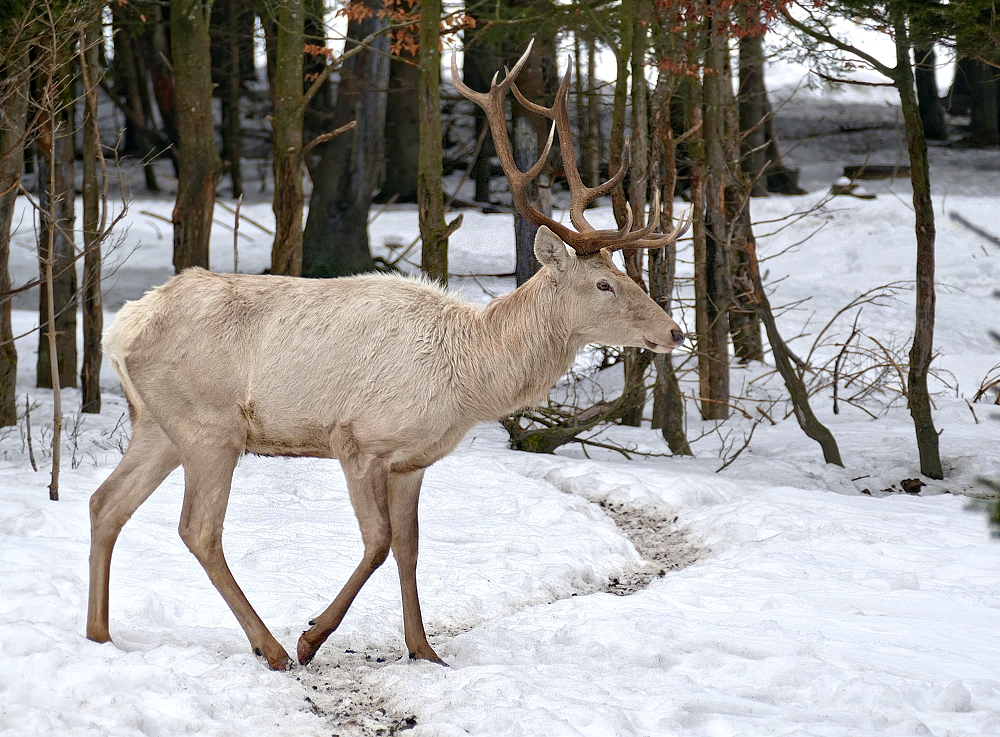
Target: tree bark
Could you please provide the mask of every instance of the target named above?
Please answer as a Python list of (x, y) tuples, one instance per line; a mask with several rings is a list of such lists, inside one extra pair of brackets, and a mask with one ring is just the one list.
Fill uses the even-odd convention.
[(924, 48), (914, 47), (914, 54), (916, 62), (914, 70), (919, 111), (924, 130), (925, 139), (933, 140), (944, 140), (948, 138), (943, 109), (938, 92), (936, 80), (936, 57), (933, 46)]
[(81, 296), (83, 327), (83, 358), (81, 370), (81, 412), (99, 414), (101, 409), (100, 379), (102, 356), (103, 315), (101, 285), (100, 203), (101, 197), (98, 164), (102, 153), (97, 117), (98, 105), (97, 82), (100, 35), (100, 18), (96, 17), (87, 27), (85, 39), (83, 78), (84, 85), (83, 150), (82, 162), (83, 172), (82, 186), (84, 263)]
[[(674, 218), (673, 203), (677, 177), (676, 154), (670, 105), (676, 84), (668, 82), (669, 74), (659, 74), (651, 102), (651, 150), (653, 154), (650, 169), (654, 176), (662, 168), (664, 175), (663, 180), (657, 183), (660, 189), (662, 206), (661, 214), (662, 230), (670, 229)], [(653, 359), (657, 377), (653, 392), (652, 428), (660, 430), (672, 453), (676, 455), (693, 455), (686, 437), (684, 400), (670, 354), (656, 354)], [(676, 267), (676, 243), (670, 243), (664, 248), (651, 250), (649, 254), (649, 283), (650, 295), (666, 312), (670, 314)]]
[(601, 100), (597, 87), (596, 74), (597, 53), (596, 42), (593, 37), (589, 37), (587, 41), (588, 58), (587, 77), (587, 117), (589, 124), (589, 145), (583, 156), (584, 160), (584, 166), (589, 186), (598, 186), (600, 178), (601, 150), (603, 145), (603, 138), (601, 128), (600, 106)]
[(682, 85), (691, 128), (697, 127), (697, 132), (688, 141), (687, 151), (690, 169), (689, 176), (691, 201), (693, 268), (695, 303), (695, 335), (691, 337), (695, 343), (698, 360), (699, 395), (702, 399), (700, 408), (703, 419), (707, 419), (705, 411), (709, 404), (706, 400), (710, 378), (710, 360), (705, 357), (709, 347), (708, 331), (710, 326), (708, 300), (707, 237), (705, 203), (706, 170), (703, 92), (702, 85), (686, 79)]
[(419, 165), (419, 69), (414, 58), (404, 51), (401, 58), (393, 58), (390, 64), (388, 99), (386, 117), (386, 176), (377, 199), (384, 202), (395, 196), (398, 203), (413, 203), (417, 202), (417, 181)]
[(53, 303), (50, 311), (48, 290), (41, 288), (39, 303), (39, 339), (36, 375), (38, 388), (53, 388), (50, 360), (49, 315), (54, 314), (55, 345), (57, 349), (59, 385), (63, 387), (77, 387), (76, 309), (77, 289), (73, 235), (75, 224), (74, 153), (73, 137), (74, 125), (69, 84), (55, 103), (60, 109), (48, 111), (50, 115), (38, 143), (40, 154), (39, 180), (41, 191), (39, 201), (41, 212), (38, 243), (40, 276), (44, 281), (46, 274), (46, 262), (51, 258), (54, 277), (52, 291)]
[(144, 129), (150, 125), (150, 105), (146, 88), (145, 64), (140, 61), (142, 56), (139, 50), (139, 39), (133, 36), (139, 22), (132, 9), (121, 5), (112, 4), (115, 56), (113, 66), (116, 96), (122, 99), (130, 112), (125, 121), (124, 150), (125, 155), (144, 160), (143, 170), (148, 191), (159, 191), (151, 158), (153, 147)]
[[(463, 32), (465, 43), (463, 69), (463, 82), (476, 92), (485, 92), (489, 90), (492, 77), (499, 67), (498, 56), (493, 46), (481, 35), (485, 32), (481, 29), (467, 29)], [(478, 155), (472, 164), (470, 175), (475, 184), (475, 202), (491, 203), (490, 181), (492, 170), (492, 159), (496, 154), (490, 130), (483, 111), (478, 105), (472, 105), (475, 127), (476, 141), (484, 134), (483, 142)], [(475, 17), (475, 11), (469, 11)]]
[(179, 170), (178, 192), (173, 213), (174, 248), (173, 263), (176, 273), (194, 265), (209, 269), (209, 249), (217, 180), (222, 171), (222, 164), (216, 147), (212, 103), (213, 84), (211, 75), (210, 28), (211, 0), (171, 0), (170, 22), (173, 70), (176, 84), (179, 148)]
[(723, 71), (729, 60), (725, 36), (718, 33), (713, 20), (709, 19), (705, 25), (707, 49), (703, 83), (704, 131), (706, 171), (706, 233), (705, 274), (707, 322), (703, 349), (699, 338), (699, 365), (706, 364), (702, 376), (702, 414), (705, 419), (726, 419), (729, 415), (729, 310), (732, 304), (730, 249), (726, 203), (726, 193), (730, 183), (726, 151), (724, 76)]
[(910, 61), (910, 47), (905, 18), (898, 7), (893, 6), (892, 20), (896, 50), (895, 84), (899, 93), (907, 139), (913, 196), (917, 250), (916, 297), (916, 312), (913, 342), (910, 350), (907, 382), (909, 411), (914, 422), (922, 475), (935, 479), (943, 479), (939, 448), (939, 436), (934, 427), (927, 378), (932, 359), (935, 315), (935, 222), (930, 190), (930, 180), (927, 147), (914, 88), (914, 79)]
[[(612, 124), (610, 134), (609, 173), (618, 171), (622, 161), (625, 133), (625, 124), (628, 88), (629, 65), (633, 46), (634, 24), (636, 11), (635, 4), (636, 0), (622, 0), (620, 7), (620, 46), (616, 54), (617, 69), (615, 90), (613, 100)], [(619, 183), (611, 191), (612, 208), (617, 223), (620, 228), (626, 221), (626, 197), (623, 183)]]
[[(356, 127), (333, 140), (315, 147), (321, 159), (311, 170), (313, 189), (303, 239), (303, 275), (311, 277), (333, 277), (366, 272), (374, 269), (368, 238), (368, 216), (374, 194), (384, 175), (384, 144), (387, 86), (389, 70), (388, 37), (384, 34), (371, 43), (371, 47), (348, 59), (341, 68), (331, 128), (336, 128), (356, 120)], [(386, 25), (376, 14), (360, 22), (349, 22), (345, 51), (354, 47), (358, 41)], [(365, 0), (375, 14), (382, 7), (373, 0)]]
[(233, 198), (239, 198), (243, 193), (243, 181), (241, 163), (241, 145), (242, 129), (240, 113), (241, 89), (240, 30), (239, 24), (242, 11), (242, 0), (226, 0), (224, 22), (221, 29), (222, 77), (222, 122), (223, 154), (228, 170)]
[[(526, 282), (536, 273), (540, 266), (534, 254), (533, 244), (538, 228), (519, 212), (515, 212), (514, 217), (516, 261), (515, 268), (516, 285), (520, 286)], [(518, 168), (525, 171), (535, 164), (539, 154), (537, 144), (536, 131), (526, 117), (517, 115), (514, 119), (513, 151)], [(532, 182), (527, 186), (526, 195), (530, 202), (537, 204), (538, 194), (538, 186), (536, 182)]]
[[(517, 165), (523, 172), (534, 165), (545, 146), (549, 131), (548, 120), (526, 110), (517, 103), (513, 103), (511, 116), (514, 130), (512, 147)], [(530, 55), (518, 78), (518, 88), (529, 100), (543, 104), (550, 104), (546, 80), (546, 66), (552, 63), (553, 39), (546, 33), (537, 38)], [(534, 256), (533, 246), (538, 227), (532, 224), (519, 212), (515, 212), (516, 284), (520, 286), (533, 276), (540, 266)], [(526, 194), (530, 202), (544, 215), (551, 216), (551, 202), (549, 184), (551, 177), (550, 167), (546, 166), (537, 179), (528, 186)], [(521, 44), (513, 58), (507, 59), (507, 66), (511, 68), (523, 52), (525, 44)], [(567, 156), (576, 155), (572, 150), (561, 154)]]
[(272, 208), (275, 216), (275, 234), (272, 246), (271, 274), (298, 276), (302, 274), (303, 252), (303, 231), (302, 222), (304, 201), (302, 159), (304, 106), (303, 75), (303, 53), (305, 12), (303, 0), (287, 0), (279, 8), (276, 60), (273, 87), (273, 114), (272, 118), (274, 193)]
[[(4, 111), (0, 118), (0, 295), (11, 289), (9, 270), (10, 241), (13, 214), (23, 163), (25, 126), (27, 121), (29, 56), (27, 46), (16, 46), (12, 54), (0, 64), (0, 99)], [(17, 425), (16, 399), (17, 358), (11, 321), (11, 299), (0, 297), (0, 427)]]
[[(762, 35), (746, 35), (739, 40), (739, 113), (741, 140), (741, 168), (752, 184), (751, 195), (756, 197), (768, 195), (765, 168), (767, 164), (766, 137), (766, 90), (764, 86), (764, 52)], [(759, 25), (759, 11), (754, 10), (747, 13), (747, 25)]]
[[(633, 41), (631, 53), (632, 111), (632, 150), (630, 160), (630, 182), (629, 193), (634, 219), (634, 227), (640, 228), (644, 226), (649, 176), (649, 152), (647, 88), (645, 73), (645, 57), (647, 42), (646, 25), (637, 17), (633, 31)], [(646, 403), (645, 374), (652, 362), (653, 354), (643, 349), (627, 348), (625, 352), (624, 369), (624, 392), (626, 396), (625, 409), (622, 416), (622, 424), (640, 427)], [(645, 292), (646, 288), (643, 277), (643, 261), (644, 251), (640, 249), (629, 249), (624, 252), (626, 272)]]
[(980, 60), (976, 59), (968, 64), (970, 96), (970, 135), (965, 141), (966, 146), (986, 148), (997, 146), (1000, 141), (1000, 104), (998, 100), (1000, 81), (997, 70)]
[[(748, 302), (750, 281), (746, 254), (739, 245), (753, 237), (749, 209), (754, 179), (743, 167), (747, 151), (741, 145), (748, 133), (764, 132), (764, 106), (761, 101), (767, 99), (763, 83), (763, 53), (762, 44), (758, 54), (755, 49), (752, 79), (744, 80), (743, 54), (746, 37), (740, 40), (740, 89), (742, 94), (745, 81), (750, 82), (751, 98), (756, 98), (754, 114), (759, 113), (763, 116), (748, 128), (744, 126), (751, 122), (744, 117), (743, 97), (739, 101), (734, 97), (730, 66), (727, 62), (723, 76), (722, 92), (726, 109), (725, 146), (728, 163), (725, 196), (727, 231), (730, 243), (732, 302), (729, 312), (730, 331), (735, 355), (743, 363), (764, 360), (763, 342), (759, 315)], [(748, 23), (759, 26), (759, 16), (750, 12)]]
[(428, 277), (444, 285), (448, 283), (448, 237), (461, 224), (462, 216), (458, 216), (449, 224), (445, 223), (442, 181), (442, 133), (440, 111), (440, 69), (439, 26), (441, 18), (441, 0), (422, 0), (420, 5), (419, 96), (420, 142), (418, 180), (418, 210), (420, 234), (422, 246), (421, 268)]
[[(143, 45), (153, 90), (153, 96), (168, 139), (176, 144), (178, 139), (176, 98), (170, 48), (167, 37), (168, 22), (163, 17), (164, 6), (159, 2), (153, 1), (147, 5), (149, 15), (148, 28), (148, 44)], [(175, 174), (179, 174), (178, 158), (175, 151), (171, 156), (175, 169)]]

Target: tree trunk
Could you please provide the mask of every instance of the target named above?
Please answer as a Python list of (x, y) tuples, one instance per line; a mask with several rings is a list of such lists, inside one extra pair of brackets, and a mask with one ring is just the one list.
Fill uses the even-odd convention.
[(174, 249), (173, 262), (176, 273), (194, 265), (209, 269), (209, 249), (217, 180), (223, 168), (216, 146), (212, 105), (212, 83), (209, 27), (210, 29), (211, 4), (209, 0), (171, 0), (170, 23), (173, 67), (177, 98), (177, 119), (180, 150), (178, 192), (173, 213)]
[(77, 387), (76, 309), (77, 289), (73, 235), (75, 224), (74, 156), (73, 133), (74, 129), (73, 112), (69, 97), (71, 91), (65, 89), (61, 109), (49, 112), (52, 116), (39, 140), (40, 160), (39, 175), (41, 212), (38, 242), (40, 277), (45, 278), (47, 260), (52, 259), (53, 287), (53, 305), (50, 313), (48, 292), (44, 288), (39, 291), (39, 342), (36, 376), (38, 388), (53, 388), (50, 360), (49, 325), (49, 315), (54, 314), (59, 383), (63, 387)]
[(587, 113), (587, 94), (585, 86), (587, 77), (583, 64), (583, 49), (580, 32), (576, 31), (573, 36), (573, 67), (574, 97), (576, 108), (576, 116), (577, 137), (580, 154), (580, 170), (583, 174), (584, 183), (589, 183), (587, 176), (587, 151), (592, 147), (589, 120)]
[(442, 181), (442, 133), (440, 111), (440, 48), (439, 27), (441, 16), (441, 0), (422, 0), (420, 5), (419, 98), (420, 142), (418, 180), (418, 209), (420, 234), (422, 245), (421, 268), (428, 277), (444, 285), (448, 283), (448, 237), (461, 224), (462, 216), (456, 218), (449, 224), (445, 223)]
[[(548, 120), (526, 110), (517, 103), (513, 103), (511, 116), (514, 130), (512, 147), (516, 163), (521, 170), (525, 171), (535, 164), (547, 141), (549, 130)], [(529, 100), (542, 104), (550, 104), (546, 81), (545, 67), (553, 60), (546, 57), (552, 52), (553, 40), (548, 34), (537, 37), (530, 55), (518, 78), (518, 88)], [(515, 211), (516, 284), (520, 286), (533, 276), (540, 266), (534, 256), (533, 246), (537, 227), (529, 222), (519, 213)], [(551, 174), (549, 167), (545, 167), (537, 179), (528, 186), (526, 196), (533, 206), (546, 216), (551, 216), (551, 202), (549, 184)], [(525, 44), (521, 44), (513, 58), (507, 60), (507, 66), (511, 68), (523, 52)], [(575, 156), (574, 151), (568, 151), (562, 155)]]
[[(742, 110), (733, 94), (732, 71), (727, 62), (722, 77), (722, 95), (725, 106), (725, 146), (727, 163), (725, 187), (726, 230), (730, 245), (729, 256), (731, 266), (730, 281), (733, 301), (729, 309), (729, 331), (733, 341), (733, 351), (742, 363), (764, 360), (764, 342), (760, 328), (760, 317), (748, 300), (749, 296), (747, 288), (735, 289), (736, 284), (748, 285), (750, 281), (746, 253), (740, 246), (753, 236), (750, 218), (750, 197), (752, 193), (752, 180), (741, 167), (742, 152), (740, 143), (745, 131)], [(758, 93), (763, 92), (763, 58), (758, 68), (761, 74)], [(745, 39), (741, 39), (740, 86), (743, 87), (742, 44)], [(758, 22), (751, 13), (751, 22)]]
[[(516, 260), (515, 269), (516, 286), (520, 286), (529, 280), (541, 267), (534, 254), (533, 244), (538, 228), (520, 213), (515, 211), (514, 218)], [(536, 162), (539, 155), (536, 132), (534, 128), (525, 116), (514, 116), (513, 151), (516, 165), (525, 172)], [(538, 193), (537, 183), (533, 181), (528, 186), (525, 193), (530, 202), (537, 205)]]
[[(651, 137), (653, 157), (650, 168), (654, 175), (660, 170), (661, 156), (664, 179), (658, 183), (662, 201), (661, 219), (663, 231), (670, 228), (674, 218), (673, 203), (677, 177), (676, 158), (670, 103), (677, 84), (668, 82), (669, 75), (660, 73), (651, 103), (652, 132)], [(684, 426), (685, 412), (684, 400), (670, 354), (656, 354), (653, 359), (657, 377), (653, 392), (652, 427), (660, 429), (672, 453), (679, 455), (693, 455), (687, 440)], [(666, 312), (670, 313), (676, 267), (676, 243), (670, 243), (664, 248), (651, 250), (649, 254), (649, 283), (650, 295)]]
[[(149, 75), (145, 55), (141, 50), (142, 39), (133, 39), (132, 44), (134, 51), (137, 79), (139, 83), (139, 96), (145, 124), (150, 128), (154, 128), (153, 106), (149, 91)], [(160, 189), (156, 178), (154, 160), (158, 151), (152, 136), (146, 131), (142, 131), (141, 136), (143, 151), (143, 170), (147, 191), (159, 193)], [(98, 67), (94, 65), (95, 73)]]
[[(632, 106), (632, 154), (630, 158), (630, 182), (629, 193), (634, 219), (634, 228), (644, 227), (649, 175), (649, 151), (647, 89), (644, 66), (647, 41), (646, 25), (637, 18), (634, 27), (631, 54)], [(640, 427), (646, 403), (645, 374), (652, 362), (653, 354), (643, 349), (627, 348), (625, 352), (624, 380), (625, 410), (622, 415), (622, 424)], [(624, 252), (626, 272), (645, 292), (646, 288), (643, 278), (643, 261), (644, 251), (640, 249), (629, 249)]]
[(691, 203), (694, 293), (695, 297), (695, 336), (690, 336), (695, 344), (698, 358), (699, 395), (702, 399), (700, 408), (703, 419), (707, 419), (706, 410), (711, 404), (704, 399), (708, 396), (710, 360), (705, 356), (710, 347), (708, 333), (710, 324), (708, 301), (707, 237), (705, 203), (706, 170), (704, 116), (702, 85), (686, 79), (683, 88), (691, 128), (697, 127), (697, 132), (688, 141), (687, 151), (690, 170), (689, 175)]
[[(164, 20), (163, 13), (165, 6), (169, 11), (169, 7), (155, 1), (148, 4), (149, 19), (148, 24), (148, 35), (149, 43), (144, 47), (153, 90), (153, 96), (168, 139), (176, 144), (178, 139), (176, 98), (170, 49), (167, 37), (168, 21)], [(172, 148), (171, 159), (174, 163), (175, 174), (179, 174), (178, 156)]]
[(241, 82), (240, 38), (239, 25), (242, 8), (241, 0), (227, 0), (222, 26), (219, 30), (221, 37), (219, 50), (222, 56), (220, 67), (222, 84), (221, 96), (222, 102), (222, 147), (231, 183), (233, 198), (239, 198), (243, 193), (243, 181), (241, 165), (241, 133), (240, 103), (242, 95)]
[[(739, 109), (740, 131), (742, 137), (741, 152), (741, 168), (752, 184), (751, 196), (768, 196), (765, 168), (767, 164), (766, 118), (766, 90), (764, 84), (764, 52), (762, 35), (746, 35), (739, 40)], [(759, 10), (747, 11), (747, 24), (751, 26), (759, 25)]]
[[(331, 130), (356, 120), (356, 127), (331, 141), (316, 147), (321, 159), (311, 169), (313, 188), (303, 240), (303, 275), (311, 277), (333, 277), (366, 272), (374, 269), (368, 238), (368, 218), (373, 196), (383, 177), (386, 103), (389, 68), (388, 37), (384, 34), (370, 44), (369, 48), (348, 59), (341, 68)], [(362, 21), (349, 23), (346, 51), (368, 35), (385, 26), (386, 20), (374, 15)], [(365, 0), (375, 13), (382, 7), (374, 0)]]
[(732, 304), (730, 249), (725, 192), (729, 189), (725, 127), (725, 97), (722, 87), (725, 82), (723, 71), (728, 62), (726, 40), (710, 18), (706, 23), (707, 47), (703, 86), (705, 158), (706, 164), (706, 233), (705, 274), (707, 322), (703, 348), (699, 334), (699, 366), (703, 363), (701, 395), (703, 404), (702, 412), (704, 419), (726, 419), (729, 415), (729, 310)]
[(304, 104), (303, 80), (304, 6), (302, 0), (287, 0), (279, 8), (277, 47), (273, 89), (273, 114), (272, 118), (274, 193), (272, 208), (275, 216), (275, 234), (272, 247), (271, 274), (298, 276), (302, 275), (303, 247), (303, 234), (302, 221), (304, 200), (302, 160)]
[(936, 80), (936, 56), (932, 45), (926, 48), (914, 47), (914, 54), (917, 63), (914, 68), (919, 111), (926, 139), (937, 140), (947, 140), (948, 136), (942, 107), (938, 92)]
[(393, 58), (390, 64), (388, 100), (386, 116), (386, 175), (377, 200), (384, 202), (395, 196), (398, 203), (415, 203), (417, 199), (417, 180), (419, 165), (419, 69), (415, 60), (404, 50), (401, 58)]
[(967, 146), (987, 148), (1000, 145), (1000, 102), (998, 102), (998, 94), (1000, 85), (997, 70), (977, 58), (968, 65), (970, 94), (970, 136), (964, 141)]
[(588, 186), (598, 186), (600, 178), (601, 150), (603, 146), (603, 138), (601, 128), (600, 106), (601, 100), (597, 86), (596, 73), (597, 52), (596, 43), (593, 37), (589, 37), (587, 41), (588, 58), (587, 79), (587, 116), (589, 123), (589, 146), (583, 154), (584, 162), (584, 170), (586, 174)]
[[(620, 45), (616, 55), (617, 69), (610, 136), (609, 173), (617, 172), (622, 162), (625, 131), (626, 108), (627, 104), (629, 67), (633, 45), (635, 13), (635, 0), (622, 0), (620, 7)], [(619, 183), (611, 190), (612, 207), (617, 224), (620, 228), (626, 221), (626, 197), (623, 183)]]
[(132, 26), (131, 9), (122, 4), (111, 3), (114, 33), (113, 37), (114, 57), (112, 68), (116, 96), (124, 101), (131, 114), (125, 119), (124, 130), (124, 155), (140, 158), (145, 155), (146, 149), (141, 127), (135, 123), (144, 120), (139, 88), (140, 82), (138, 77), (132, 35)]
[[(465, 44), (463, 68), (463, 82), (476, 92), (485, 92), (489, 90), (492, 77), (499, 67), (499, 63), (496, 51), (482, 35), (482, 29), (467, 29), (463, 32)], [(491, 180), (492, 159), (496, 154), (488, 124), (483, 111), (478, 105), (472, 105), (475, 127), (476, 141), (483, 134), (483, 142), (478, 155), (472, 164), (470, 175), (475, 184), (475, 202), (491, 203), (490, 178)], [(476, 16), (474, 10), (470, 7), (470, 14)]]
[(81, 412), (99, 414), (101, 409), (100, 379), (102, 356), (103, 315), (101, 285), (100, 203), (101, 197), (98, 164), (102, 154), (97, 118), (98, 104), (97, 83), (100, 34), (100, 18), (96, 16), (86, 29), (83, 76), (84, 88), (83, 149), (82, 163), (83, 169), (82, 187), (84, 264), (81, 296), (83, 327), (83, 358), (81, 370)]
[(917, 100), (914, 91), (914, 80), (910, 60), (906, 23), (901, 11), (893, 6), (895, 10), (892, 16), (896, 50), (895, 84), (899, 92), (907, 139), (913, 195), (917, 249), (916, 298), (916, 315), (913, 341), (909, 357), (909, 370), (907, 380), (909, 409), (915, 425), (921, 473), (933, 479), (943, 479), (943, 472), (939, 450), (939, 437), (934, 427), (927, 381), (927, 376), (933, 356), (933, 343), (935, 312), (935, 222), (930, 190), (930, 181), (927, 148)]
[[(14, 206), (18, 192), (17, 188), (23, 167), (24, 137), (28, 109), (29, 67), (28, 48), (24, 45), (13, 48), (14, 52), (0, 64), (0, 99), (4, 111), (0, 118), (0, 296), (11, 289), (9, 270), (10, 240)], [(17, 358), (11, 321), (11, 299), (0, 297), (0, 427), (15, 425), (17, 421), (16, 398)]]

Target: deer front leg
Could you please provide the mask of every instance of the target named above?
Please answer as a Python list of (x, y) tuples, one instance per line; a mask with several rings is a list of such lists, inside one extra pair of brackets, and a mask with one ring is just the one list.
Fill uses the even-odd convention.
[(341, 455), (341, 462), (347, 481), (351, 502), (359, 522), (365, 550), (363, 559), (335, 599), (325, 611), (311, 622), (312, 627), (301, 635), (298, 642), (297, 653), (300, 664), (305, 665), (311, 661), (322, 644), (342, 621), (357, 594), (371, 575), (386, 559), (390, 550), (391, 536), (388, 502), (388, 473), (384, 461), (365, 454), (355, 454), (350, 456)]
[(215, 455), (200, 455), (196, 458), (185, 458), (183, 463), (185, 472), (185, 492), (179, 531), (184, 542), (202, 565), (214, 585), (223, 597), (244, 630), (255, 653), (264, 656), (273, 670), (286, 670), (291, 663), (287, 653), (270, 632), (252, 607), (231, 573), (225, 558), (222, 545), (223, 524), (238, 454), (234, 451)]
[(416, 580), (419, 535), (418, 520), (418, 502), (424, 469), (404, 474), (390, 473), (389, 478), (389, 510), (392, 536), (391, 547), (397, 563), (403, 604), (404, 634), (410, 658), (427, 660), (447, 666), (428, 643), (423, 625)]

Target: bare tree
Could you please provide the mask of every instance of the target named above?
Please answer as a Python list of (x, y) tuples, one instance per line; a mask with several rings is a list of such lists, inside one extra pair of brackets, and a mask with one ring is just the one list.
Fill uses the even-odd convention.
[(30, 68), (29, 45), (20, 38), (23, 29), (18, 23), (9, 35), (0, 36), (0, 41), (3, 45), (3, 56), (0, 62), (0, 160), (0, 427), (17, 424), (16, 395), (17, 356), (11, 322), (11, 299), (7, 295), (11, 287), (9, 271), (10, 239), (14, 207), (20, 181), (27, 130), (29, 103), (28, 93)]
[(442, 182), (442, 139), (440, 109), (440, 88), (441, 66), (440, 38), (441, 0), (422, 0), (420, 4), (419, 85), (420, 150), (417, 187), (419, 223), (422, 250), (421, 267), (426, 275), (446, 285), (448, 280), (448, 237), (461, 225), (462, 215), (457, 216), (450, 224), (445, 222)]
[[(83, 360), (81, 370), (81, 412), (99, 413), (101, 408), (100, 378), (102, 358), (101, 340), (103, 331), (103, 313), (101, 287), (102, 266), (100, 241), (102, 227), (100, 205), (107, 197), (106, 190), (102, 199), (98, 169), (103, 163), (98, 116), (97, 76), (98, 72), (98, 46), (101, 40), (100, 15), (95, 9), (85, 23), (79, 56), (84, 89), (84, 115), (82, 123), (83, 141), (82, 163), (83, 169), (83, 235), (84, 257), (81, 297), (83, 324)], [(107, 184), (106, 172), (102, 172), (105, 188)]]
[[(74, 148), (73, 136), (75, 131), (72, 46), (75, 34), (65, 37), (63, 30), (75, 30), (74, 7), (63, 7), (58, 15), (47, 3), (41, 10), (45, 29), (37, 37), (37, 88), (36, 103), (40, 116), (40, 128), (36, 142), (39, 153), (39, 209), (38, 254), (41, 281), (53, 280), (52, 289), (40, 289), (39, 310), (39, 339), (36, 369), (37, 387), (52, 388), (57, 394), (59, 386), (77, 387), (77, 277), (75, 268), (76, 252), (73, 233), (75, 225)], [(58, 384), (54, 381), (50, 358), (54, 347), (58, 368)]]
[(374, 268), (368, 240), (368, 216), (374, 194), (383, 176), (386, 92), (389, 69), (387, 21), (377, 13), (381, 6), (375, 0), (366, 0), (356, 6), (367, 8), (370, 13), (353, 17), (348, 25), (345, 53), (354, 52), (340, 65), (336, 104), (332, 114), (331, 127), (336, 128), (357, 120), (357, 127), (335, 140), (316, 146), (320, 161), (308, 167), (314, 183), (303, 238), (303, 275), (318, 277), (339, 276), (369, 271)]
[(177, 103), (177, 121), (180, 150), (178, 193), (173, 213), (174, 265), (176, 273), (190, 266), (209, 267), (209, 247), (217, 181), (223, 169), (216, 145), (213, 116), (210, 38), (211, 0), (170, 0), (170, 27), (173, 69)]
[(811, 15), (805, 22), (786, 15), (786, 21), (795, 28), (822, 43), (833, 46), (858, 58), (892, 81), (900, 96), (909, 156), (915, 218), (916, 259), (916, 314), (908, 377), (908, 404), (915, 428), (921, 473), (935, 479), (943, 478), (938, 434), (934, 427), (927, 377), (932, 359), (935, 312), (935, 222), (930, 192), (930, 176), (926, 142), (915, 91), (915, 83), (910, 55), (912, 41), (906, 3), (901, 0), (894, 0), (884, 5), (871, 5), (866, 12), (883, 26), (891, 36), (896, 49), (896, 64), (890, 67), (862, 49), (854, 46), (835, 36), (824, 21)]
[(305, 12), (303, 0), (288, 0), (280, 5), (277, 20), (277, 38), (273, 86), (272, 153), (274, 180), (274, 197), (272, 206), (275, 217), (275, 234), (272, 248), (271, 273), (295, 276), (302, 275), (303, 239), (302, 221), (304, 200), (302, 163), (303, 125), (306, 102), (303, 89), (303, 55)]

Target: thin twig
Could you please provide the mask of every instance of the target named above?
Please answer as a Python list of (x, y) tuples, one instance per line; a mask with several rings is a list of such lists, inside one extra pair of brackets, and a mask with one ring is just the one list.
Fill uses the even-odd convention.
[(239, 196), (235, 210), (234, 225), (233, 231), (234, 273), (239, 273), (238, 235), (239, 236), (240, 209), (242, 205), (243, 196), (242, 192)]
[(358, 121), (354, 120), (330, 132), (317, 136), (302, 148), (300, 156), (304, 159), (306, 155), (311, 149), (320, 144), (330, 140), (356, 127)]
[(26, 392), (26, 406), (25, 417), (27, 444), (30, 463), (34, 471), (37, 473), (38, 469), (33, 450), (33, 445), (31, 432), (30, 415), (30, 401), (29, 396)]

